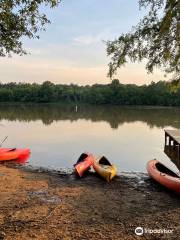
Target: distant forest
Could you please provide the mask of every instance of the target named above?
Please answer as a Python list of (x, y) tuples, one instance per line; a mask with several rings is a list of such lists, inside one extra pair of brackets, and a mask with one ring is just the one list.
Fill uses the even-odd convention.
[(138, 86), (133, 84), (121, 84), (116, 78), (109, 84), (104, 85), (100, 84), (96, 84), (91, 86), (80, 86), (72, 84), (70, 85), (54, 84), (48, 81), (47, 81), (42, 84), (32, 83), (33, 84), (25, 83), (10, 83), (4, 84), (0, 83), (0, 102), (14, 102), (45, 103), (55, 102), (82, 103), (94, 104), (98, 105), (103, 104), (126, 105), (144, 105), (167, 106), (180, 106), (180, 80), (175, 80), (170, 82), (160, 81), (156, 83), (152, 82), (151, 84), (147, 85)]

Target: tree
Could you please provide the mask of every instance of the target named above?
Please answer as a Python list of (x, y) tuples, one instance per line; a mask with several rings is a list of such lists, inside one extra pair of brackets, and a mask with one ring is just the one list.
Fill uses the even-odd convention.
[(52, 8), (58, 6), (60, 0), (1, 0), (0, 3), (0, 56), (4, 56), (9, 55), (13, 53), (21, 55), (26, 54), (26, 52), (22, 46), (22, 37), (35, 38), (39, 38), (38, 33), (39, 30), (45, 30), (45, 25), (50, 22), (45, 14), (41, 12), (40, 8), (42, 5), (49, 6)]
[(140, 9), (143, 8), (148, 8), (149, 10), (147, 15), (141, 20), (137, 26), (132, 28), (133, 29), (129, 33), (123, 34), (116, 40), (107, 42), (107, 52), (108, 56), (111, 56), (111, 60), (109, 64), (109, 71), (108, 75), (111, 77), (115, 74), (118, 68), (127, 63), (129, 59), (133, 62), (137, 61), (141, 61), (147, 58), (148, 60), (146, 68), (149, 72), (153, 72), (154, 67), (158, 67), (162, 68), (165, 72), (170, 73), (174, 73), (176, 77), (180, 77), (180, 0), (139, 0)]
[[(0, 103), (9, 102), (30, 102), (49, 103), (53, 102), (64, 103), (81, 104), (79, 103), (94, 104), (98, 105), (101, 104), (124, 105), (149, 105), (180, 106), (180, 80), (170, 81), (166, 82), (164, 81), (156, 82), (158, 83), (153, 82), (149, 85), (138, 86), (133, 84), (121, 84), (118, 79), (114, 79), (111, 84), (101, 85), (103, 84), (97, 84), (90, 86), (66, 85), (58, 84), (54, 84), (48, 81), (47, 81), (42, 84), (16, 83), (8, 83), (4, 84), (0, 83)], [(107, 105), (107, 109), (111, 108)]]

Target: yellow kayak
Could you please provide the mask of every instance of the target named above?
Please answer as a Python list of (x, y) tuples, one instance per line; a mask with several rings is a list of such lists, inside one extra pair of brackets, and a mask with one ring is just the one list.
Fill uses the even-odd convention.
[(108, 182), (110, 182), (115, 175), (116, 175), (117, 171), (117, 170), (116, 166), (111, 164), (104, 156), (103, 156), (96, 158), (93, 163), (93, 167), (96, 172)]

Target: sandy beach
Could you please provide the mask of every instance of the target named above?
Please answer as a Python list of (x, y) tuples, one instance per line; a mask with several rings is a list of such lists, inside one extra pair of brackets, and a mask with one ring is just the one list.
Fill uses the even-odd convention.
[[(180, 229), (179, 225), (180, 217), (180, 205), (179, 196), (167, 190), (151, 180), (146, 174), (142, 174), (124, 173), (116, 178), (109, 184), (102, 180), (95, 173), (89, 173), (84, 178), (79, 179), (73, 174), (67, 174), (51, 171), (45, 171), (40, 169), (20, 168), (13, 166), (0, 165), (0, 239), (15, 240), (39, 239), (43, 240), (50, 239), (61, 239), (65, 240), (76, 239), (82, 240), (83, 239), (110, 239), (114, 240), (125, 239), (177, 239), (180, 234)], [(135, 234), (135, 230), (138, 226), (143, 228), (144, 234), (140, 236)], [(157, 230), (153, 233), (152, 234), (152, 230)]]

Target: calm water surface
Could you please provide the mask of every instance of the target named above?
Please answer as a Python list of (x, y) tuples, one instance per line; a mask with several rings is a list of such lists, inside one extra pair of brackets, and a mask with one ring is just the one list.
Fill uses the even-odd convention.
[(111, 161), (117, 165), (119, 172), (124, 171), (146, 171), (146, 162), (153, 158), (157, 158), (176, 171), (178, 171), (175, 165), (169, 159), (164, 152), (164, 128), (180, 128), (180, 108), (158, 108), (103, 106), (94, 107), (92, 106), (76, 106), (65, 105), (49, 104), (51, 105), (0, 105), (0, 138), (2, 139), (8, 134), (8, 140), (4, 143), (3, 147), (29, 147), (32, 153), (28, 164), (37, 167), (53, 168), (58, 170), (61, 169), (72, 168), (73, 164), (81, 153), (85, 151), (91, 152), (97, 155), (105, 155)]

